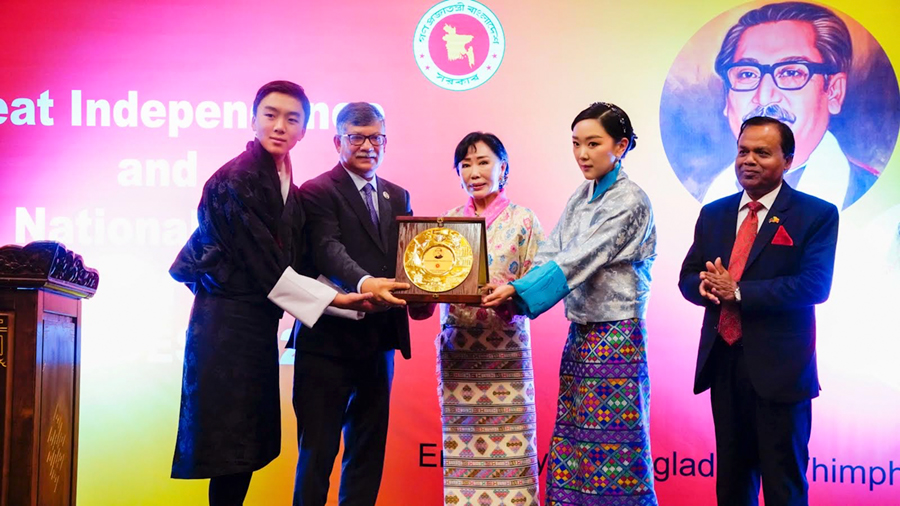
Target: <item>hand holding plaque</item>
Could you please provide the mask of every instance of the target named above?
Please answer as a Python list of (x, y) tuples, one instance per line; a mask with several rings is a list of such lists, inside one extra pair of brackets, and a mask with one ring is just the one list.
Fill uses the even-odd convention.
[(405, 306), (406, 301), (396, 298), (392, 292), (396, 290), (408, 289), (409, 285), (405, 283), (399, 283), (392, 279), (371, 277), (362, 282), (361, 288), (361, 292), (368, 293), (372, 296), (372, 303), (381, 310), (392, 307)]
[(485, 222), (483, 218), (441, 217), (399, 217), (399, 241), (396, 280), (411, 284), (410, 290), (394, 293), (398, 298), (415, 302), (448, 302), (481, 303), (480, 287), (487, 283), (487, 260)]

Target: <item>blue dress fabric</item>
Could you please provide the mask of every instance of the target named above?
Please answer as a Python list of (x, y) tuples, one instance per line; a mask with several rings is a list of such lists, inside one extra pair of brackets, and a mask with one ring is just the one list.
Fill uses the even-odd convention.
[(511, 282), (517, 292), (517, 302), (525, 314), (534, 318), (563, 299), (570, 325), (560, 367), (560, 385), (556, 419), (548, 460), (546, 499), (548, 505), (656, 506), (649, 434), (650, 385), (646, 357), (646, 333), (644, 319), (649, 298), (650, 270), (655, 257), (656, 235), (651, 204), (645, 193), (618, 168), (597, 181), (585, 181), (569, 200), (559, 222), (546, 241), (541, 244), (535, 260), (536, 267), (522, 278)]

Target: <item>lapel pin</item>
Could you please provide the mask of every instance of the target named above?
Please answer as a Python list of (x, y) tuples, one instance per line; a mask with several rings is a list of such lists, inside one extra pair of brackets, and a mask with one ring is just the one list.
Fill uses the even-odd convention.
[(384, 198), (389, 200), (390, 198), (389, 193), (387, 191), (383, 191), (382, 195), (383, 195)]
[(770, 223), (776, 223), (776, 224), (780, 222), (780, 220), (777, 216), (773, 216), (767, 221)]

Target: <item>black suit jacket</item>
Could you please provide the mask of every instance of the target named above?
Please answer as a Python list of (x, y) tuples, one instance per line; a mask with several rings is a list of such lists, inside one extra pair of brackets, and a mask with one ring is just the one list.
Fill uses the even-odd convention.
[[(399, 228), (395, 217), (412, 215), (407, 190), (380, 177), (376, 177), (380, 230), (373, 225), (367, 207), (353, 181), (340, 163), (332, 169), (304, 183), (300, 189), (306, 220), (309, 256), (316, 272), (308, 272), (314, 277), (321, 273), (349, 292), (355, 292), (361, 278), (366, 275), (393, 278), (395, 274)], [(364, 358), (384, 350), (399, 349), (407, 360), (411, 356), (408, 319), (406, 308), (396, 308), (381, 312), (368, 314), (361, 320), (350, 320), (324, 314), (313, 327), (305, 327), (296, 322), (292, 338), (297, 351), (347, 358)]]
[[(827, 300), (831, 287), (838, 228), (838, 211), (834, 205), (783, 184), (753, 244), (739, 285), (742, 294), (741, 319), (744, 351), (751, 383), (760, 397), (779, 402), (795, 402), (816, 397), (819, 390), (816, 361), (815, 305)], [(684, 297), (695, 304), (705, 306), (693, 392), (699, 393), (709, 388), (711, 379), (708, 360), (717, 337), (720, 307), (699, 295), (699, 273), (706, 270), (705, 262), (721, 257), (727, 267), (736, 235), (738, 208), (742, 196), (738, 193), (703, 206), (697, 221), (693, 243), (682, 265), (679, 287)], [(793, 242), (792, 246), (771, 243), (779, 227), (783, 227)]]

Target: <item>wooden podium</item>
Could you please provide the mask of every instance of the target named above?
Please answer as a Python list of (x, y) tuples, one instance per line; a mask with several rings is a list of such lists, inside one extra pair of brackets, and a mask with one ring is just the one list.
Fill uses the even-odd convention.
[(78, 437), (81, 313), (81, 299), (91, 297), (96, 291), (100, 275), (95, 271), (84, 267), (81, 257), (55, 242), (33, 242), (23, 247), (7, 246), (0, 248), (0, 416), (0, 458), (2, 462), (2, 477), (0, 483), (0, 506), (74, 506), (76, 499), (76, 478)]

